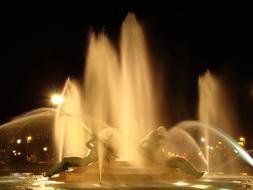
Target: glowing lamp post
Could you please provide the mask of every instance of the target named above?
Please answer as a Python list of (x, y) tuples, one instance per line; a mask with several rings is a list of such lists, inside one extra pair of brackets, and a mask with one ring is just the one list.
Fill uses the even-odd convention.
[(54, 105), (61, 105), (59, 104), (63, 103), (64, 99), (61, 95), (55, 94), (54, 93), (51, 97), (51, 103)]

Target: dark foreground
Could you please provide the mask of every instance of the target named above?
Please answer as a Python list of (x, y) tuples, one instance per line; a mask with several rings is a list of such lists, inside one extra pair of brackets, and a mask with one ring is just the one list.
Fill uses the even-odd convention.
[(212, 176), (204, 177), (200, 179), (196, 180), (189, 180), (179, 181), (181, 180), (162, 181), (155, 183), (135, 184), (127, 185), (125, 184), (111, 185), (108, 183), (100, 185), (99, 183), (90, 184), (86, 183), (67, 183), (63, 181), (54, 181), (53, 179), (49, 180), (45, 178), (40, 175), (32, 175), (28, 173), (18, 173), (7, 176), (0, 176), (0, 189), (3, 190), (55, 190), (90, 189), (137, 189), (164, 189), (168, 190), (175, 189), (185, 189), (190, 190), (207, 189), (226, 190), (230, 190), (253, 189), (253, 176), (217, 176)]

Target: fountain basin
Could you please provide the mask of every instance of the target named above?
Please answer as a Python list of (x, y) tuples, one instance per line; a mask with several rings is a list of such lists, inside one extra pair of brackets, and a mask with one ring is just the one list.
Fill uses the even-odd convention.
[(99, 169), (97, 162), (86, 167), (78, 167), (73, 169), (75, 170), (68, 172), (70, 171), (61, 172), (57, 177), (53, 177), (54, 180), (69, 182), (78, 182), (95, 183), (99, 183), (101, 178), (101, 183), (120, 184), (131, 184), (151, 182), (156, 182), (170, 180), (175, 180), (179, 179), (181, 180), (194, 179), (194, 177), (185, 173), (178, 169), (174, 168), (165, 167), (159, 166), (153, 166), (140, 168), (131, 166), (128, 162), (122, 161), (112, 161), (104, 164), (102, 173), (100, 176)]

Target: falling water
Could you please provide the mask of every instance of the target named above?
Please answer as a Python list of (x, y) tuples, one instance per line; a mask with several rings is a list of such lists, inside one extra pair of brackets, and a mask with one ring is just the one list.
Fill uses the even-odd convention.
[[(34, 110), (33, 110), (20, 115), (14, 118), (10, 121), (1, 125), (0, 126), (0, 132), (3, 133), (7, 133), (8, 131), (15, 130), (15, 132), (17, 135), (19, 131), (22, 132), (20, 131), (27, 130), (25, 131), (32, 130), (37, 130), (32, 126), (38, 126), (38, 125), (42, 126), (46, 126), (50, 125), (51, 121), (52, 120), (53, 120), (55, 113), (55, 109), (51, 108), (39, 108)], [(18, 129), (17, 127), (18, 125)]]

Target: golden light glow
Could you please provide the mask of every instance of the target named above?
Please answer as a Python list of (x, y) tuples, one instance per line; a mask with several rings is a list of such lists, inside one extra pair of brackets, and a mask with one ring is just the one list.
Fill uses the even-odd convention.
[(201, 139), (202, 142), (205, 142), (205, 138), (203, 136)]
[(195, 184), (197, 185), (192, 185), (191, 187), (199, 189), (206, 189), (211, 186), (209, 185)]
[(173, 185), (180, 186), (187, 186), (189, 184), (183, 181), (179, 181), (172, 184), (175, 184)]
[(43, 151), (47, 151), (48, 148), (47, 147), (43, 147)]
[(57, 94), (53, 94), (51, 97), (51, 102), (53, 105), (57, 105), (61, 104), (64, 100), (65, 99), (61, 96)]
[(244, 142), (238, 142), (239, 145), (243, 147), (244, 147)]
[(240, 137), (239, 140), (243, 142), (245, 142), (245, 137)]
[(32, 136), (27, 136), (27, 143), (30, 143), (32, 139)]
[(19, 144), (23, 141), (21, 139), (17, 139), (17, 144)]

